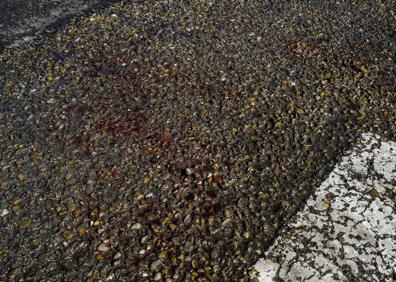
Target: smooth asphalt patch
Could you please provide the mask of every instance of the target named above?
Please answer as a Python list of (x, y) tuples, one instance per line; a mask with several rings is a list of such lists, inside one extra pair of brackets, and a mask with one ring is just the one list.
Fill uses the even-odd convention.
[(71, 0), (65, 0), (61, 1), (57, 0), (6, 0), (0, 2), (0, 52), (6, 47), (14, 47), (23, 43), (31, 41), (39, 34), (46, 31), (56, 30), (72, 18), (106, 6), (118, 0), (91, 0), (87, 1)]

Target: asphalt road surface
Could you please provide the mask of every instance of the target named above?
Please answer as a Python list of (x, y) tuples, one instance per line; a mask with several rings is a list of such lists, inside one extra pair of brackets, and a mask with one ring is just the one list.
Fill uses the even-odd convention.
[(111, 0), (23, 0), (2, 0), (0, 3), (0, 52), (7, 46), (14, 46), (23, 42), (30, 41), (36, 36), (46, 31), (51, 31), (57, 28), (60, 28), (72, 18), (85, 13), (88, 13), (96, 9), (102, 8), (117, 1)]
[[(293, 218), (343, 158), (366, 132), (381, 136), (381, 142), (396, 141), (396, 79), (395, 58), (396, 22), (394, 1), (247, 1), (128, 1), (113, 4), (104, 9), (74, 18), (53, 31), (4, 49), (0, 56), (0, 280), (135, 281), (247, 281), (255, 275), (254, 265), (263, 257), (281, 272), (283, 264), (267, 254), (284, 225), (293, 223)], [(361, 272), (350, 271), (350, 279), (359, 280)], [(388, 196), (392, 202), (394, 195), (391, 188)]]

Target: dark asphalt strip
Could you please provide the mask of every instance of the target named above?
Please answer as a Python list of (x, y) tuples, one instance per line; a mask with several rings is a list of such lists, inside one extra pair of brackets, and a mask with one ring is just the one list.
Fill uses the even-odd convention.
[(0, 2), (0, 54), (6, 48), (19, 44), (25, 41), (29, 41), (37, 37), (45, 37), (57, 30), (64, 28), (71, 20), (80, 16), (86, 16), (94, 12), (105, 8), (113, 3), (120, 2), (120, 0), (91, 0), (87, 1), (73, 0), (66, 0), (62, 1), (54, 0), (41, 0), (37, 1), (33, 0), (6, 0)]

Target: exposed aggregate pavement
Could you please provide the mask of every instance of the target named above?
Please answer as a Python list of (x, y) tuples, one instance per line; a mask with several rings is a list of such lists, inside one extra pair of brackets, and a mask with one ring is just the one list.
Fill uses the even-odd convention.
[(5, 51), (0, 56), (0, 238), (0, 280), (37, 280), (192, 281), (247, 281), (252, 266), (268, 247), (281, 225), (291, 217), (312, 192), (326, 177), (345, 152), (362, 132), (378, 133), (386, 139), (396, 140), (396, 22), (394, 1), (278, 1), (127, 1), (72, 22), (51, 36)]

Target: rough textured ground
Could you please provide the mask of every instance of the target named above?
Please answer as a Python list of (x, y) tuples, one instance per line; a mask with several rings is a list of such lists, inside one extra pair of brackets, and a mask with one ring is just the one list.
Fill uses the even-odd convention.
[(293, 214), (314, 188), (318, 187), (344, 152), (362, 132), (380, 132), (385, 138), (396, 137), (395, 56), (396, 25), (394, 0), (372, 4), (368, 1), (231, 1), (216, 3), (209, 1), (165, 1), (147, 4), (145, 0), (113, 5), (104, 11), (71, 23), (53, 36), (3, 52), (0, 58), (0, 209), (10, 211), (0, 216), (0, 276), (2, 280), (55, 279), (106, 279), (118, 281), (235, 281), (248, 279), (249, 269), (264, 252), (282, 224)]
[(308, 200), (306, 206), (282, 230), (274, 243), (264, 255), (264, 259), (259, 261), (255, 267), (260, 273), (259, 281), (265, 282), (278, 281), (325, 281), (329, 282), (342, 281), (395, 281), (396, 277), (396, 196), (396, 142), (381, 142), (379, 137), (365, 134), (357, 147), (339, 163), (328, 177)]

